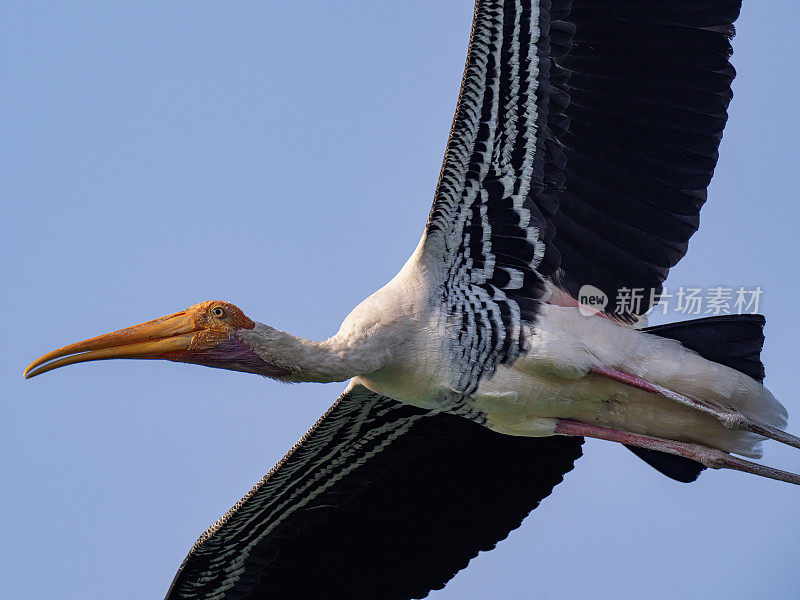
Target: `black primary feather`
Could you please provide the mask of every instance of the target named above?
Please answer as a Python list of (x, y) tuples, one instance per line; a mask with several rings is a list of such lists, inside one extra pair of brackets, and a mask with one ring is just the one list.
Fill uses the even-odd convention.
[[(560, 269), (546, 274), (576, 299), (581, 286), (589, 284), (604, 291), (609, 298), (608, 313), (621, 312), (626, 321), (645, 313), (658, 296), (668, 272), (686, 253), (689, 239), (699, 227), (699, 215), (717, 160), (735, 73), (730, 63), (733, 23), (739, 14), (741, 0), (573, 0), (568, 20), (574, 28), (571, 50), (564, 57), (554, 58), (554, 68), (562, 71), (570, 101), (564, 110), (565, 130), (557, 135), (565, 155), (564, 188), (557, 194), (558, 208), (551, 217), (556, 233), (552, 243), (560, 256)], [(643, 299), (637, 307), (626, 301), (625, 289), (639, 289)]]

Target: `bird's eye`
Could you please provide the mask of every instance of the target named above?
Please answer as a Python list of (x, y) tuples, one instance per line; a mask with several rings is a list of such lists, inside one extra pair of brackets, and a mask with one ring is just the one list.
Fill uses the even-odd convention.
[(225, 310), (221, 307), (217, 306), (218, 307), (214, 307), (211, 311), (211, 315), (216, 318), (222, 318), (226, 316)]

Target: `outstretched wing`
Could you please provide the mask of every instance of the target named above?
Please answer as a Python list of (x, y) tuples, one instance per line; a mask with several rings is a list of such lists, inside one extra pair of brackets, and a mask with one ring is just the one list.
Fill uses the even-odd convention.
[(167, 595), (167, 600), (299, 598), (399, 599), (420, 598), (441, 587), (482, 550), (490, 550), (523, 520), (567, 473), (581, 454), (581, 437), (519, 438), (500, 435), (459, 417), (431, 413), (404, 405), (357, 386), (347, 391), (270, 472), (250, 492), (200, 537), (183, 563)]
[(742, 0), (478, 0), (462, 87), (427, 230), (423, 257), (436, 267), (439, 299), (452, 332), (449, 351), (457, 376), (452, 389), (469, 393), (500, 364), (513, 361), (527, 343), (525, 323), (534, 323), (547, 279), (576, 299), (585, 284), (601, 289), (609, 299), (605, 310), (631, 322), (657, 300), (667, 273), (686, 253), (689, 238), (698, 228), (699, 216), (717, 160), (735, 73), (730, 63), (732, 28)]
[(699, 216), (718, 157), (718, 151), (732, 95), (731, 85), (735, 72), (729, 61), (734, 22), (740, 12), (741, 0), (573, 0), (569, 21), (576, 26), (572, 49), (566, 57), (554, 59), (557, 67), (566, 71), (569, 77), (568, 131), (560, 137), (566, 153), (565, 189), (558, 194), (558, 209), (552, 219), (557, 232), (553, 242), (562, 257), (558, 283), (576, 299), (581, 286), (590, 284), (604, 291), (609, 299), (608, 312), (644, 314), (660, 292), (668, 271), (686, 254), (689, 239), (699, 227)]
[(559, 86), (564, 83), (563, 73), (553, 71), (552, 58), (567, 53), (573, 28), (557, 18), (567, 15), (569, 0), (477, 0), (468, 55), (455, 116), (426, 233), (423, 259), (434, 264), (440, 285), (437, 292), (453, 335), (449, 353), (458, 375), (451, 388), (464, 394), (475, 390), (481, 377), (491, 375), (498, 364), (513, 361), (526, 345), (527, 329), (521, 324), (533, 322), (546, 287), (541, 273), (552, 271), (557, 255), (547, 251), (554, 230), (545, 217), (555, 209), (555, 191), (562, 186), (564, 154), (556, 138), (566, 124), (562, 113), (568, 98)]

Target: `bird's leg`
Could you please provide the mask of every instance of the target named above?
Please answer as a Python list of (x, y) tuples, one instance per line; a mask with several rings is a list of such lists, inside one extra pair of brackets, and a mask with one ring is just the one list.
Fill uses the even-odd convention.
[(675, 441), (598, 426), (586, 424), (571, 420), (557, 419), (555, 434), (597, 438), (675, 455), (693, 460), (713, 469), (733, 469), (772, 479), (800, 485), (800, 475), (766, 466), (733, 456), (723, 451), (698, 444)]
[(735, 411), (729, 410), (712, 403), (699, 401), (643, 379), (639, 377), (613, 369), (604, 368), (591, 371), (597, 374), (650, 393), (655, 394), (714, 416), (728, 429), (748, 431), (800, 449), (800, 437), (798, 437), (766, 424), (756, 422)]

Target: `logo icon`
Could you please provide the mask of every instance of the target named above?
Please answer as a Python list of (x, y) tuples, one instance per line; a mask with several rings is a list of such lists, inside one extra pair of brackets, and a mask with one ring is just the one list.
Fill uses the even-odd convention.
[(600, 288), (587, 284), (581, 287), (578, 294), (579, 311), (584, 316), (592, 316), (604, 311), (608, 303), (608, 297)]

